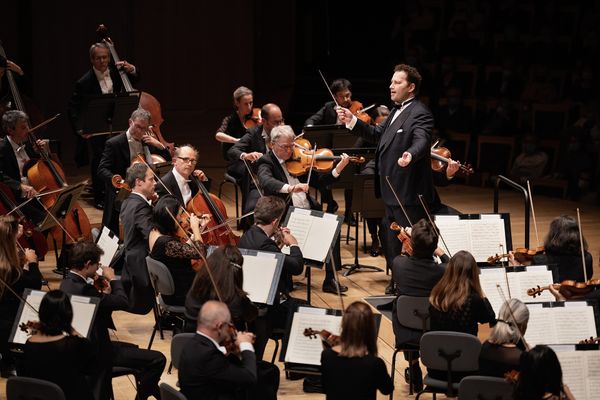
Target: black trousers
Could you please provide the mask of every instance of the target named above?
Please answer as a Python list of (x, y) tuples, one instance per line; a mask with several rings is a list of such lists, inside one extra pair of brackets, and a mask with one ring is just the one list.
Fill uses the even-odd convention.
[(92, 186), (94, 198), (95, 202), (98, 203), (104, 201), (104, 197), (105, 185), (102, 179), (97, 174), (99, 163), (100, 163), (106, 140), (108, 139), (108, 135), (102, 135), (100, 136), (96, 136), (89, 139), (90, 144), (92, 149), (92, 154), (90, 166), (90, 173), (92, 181)]

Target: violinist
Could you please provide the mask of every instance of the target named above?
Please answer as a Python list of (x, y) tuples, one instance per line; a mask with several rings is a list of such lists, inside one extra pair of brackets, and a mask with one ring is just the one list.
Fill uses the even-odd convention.
[[(32, 146), (28, 141), (28, 126), (29, 118), (24, 112), (17, 110), (9, 110), (2, 117), (2, 130), (7, 134), (4, 138), (0, 140), (0, 178), (12, 191), (19, 204), (32, 197), (38, 194), (37, 192), (29, 183), (25, 169), (31, 159), (35, 159), (39, 157)], [(23, 207), (23, 211), (33, 222), (38, 223), (42, 221), (45, 216), (45, 212), (38, 201), (30, 201), (30, 202)], [(35, 145), (40, 147), (47, 148), (47, 142), (39, 139)]]
[[(549, 230), (544, 242), (544, 253), (534, 255), (531, 261), (532, 265), (557, 265), (558, 277), (558, 283), (567, 280), (573, 280), (577, 282), (585, 282), (582, 268), (581, 251), (581, 243), (579, 237), (579, 227), (576, 219), (566, 215), (561, 215), (553, 220), (550, 224)], [(588, 245), (584, 236), (583, 241), (583, 245), (585, 252), (585, 264), (588, 280), (593, 276), (593, 260), (591, 255), (588, 250)], [(513, 252), (509, 252), (509, 260), (512, 265), (521, 265), (516, 259)]]
[(97, 272), (103, 251), (98, 245), (90, 241), (79, 241), (74, 244), (70, 260), (71, 266), (69, 273), (61, 283), (60, 288), (66, 294), (100, 298), (97, 311), (91, 331), (90, 340), (97, 350), (98, 358), (98, 368), (92, 379), (94, 397), (99, 400), (106, 400), (110, 398), (112, 381), (112, 367), (119, 367), (133, 368), (140, 372), (136, 375), (138, 399), (147, 399), (150, 395), (160, 399), (158, 382), (166, 364), (166, 358), (162, 353), (152, 350), (141, 349), (134, 344), (110, 340), (109, 329), (116, 329), (112, 316), (113, 311), (123, 311), (128, 309), (128, 299), (122, 280), (116, 278), (114, 271), (111, 267), (102, 267), (102, 274), (109, 282), (110, 290), (99, 292), (92, 282)]
[[(331, 93), (333, 93), (335, 101), (326, 102), (322, 108), (304, 122), (304, 126), (323, 125), (332, 125), (341, 123), (335, 110), (336, 104), (342, 107), (350, 109), (354, 105), (362, 110), (362, 104), (352, 100), (352, 86), (351, 82), (344, 78), (340, 78), (333, 81), (330, 86)], [(318, 186), (323, 202), (328, 204), (326, 211), (329, 213), (335, 213), (338, 208), (338, 204), (333, 198), (332, 189), (328, 186)], [(352, 225), (356, 223), (351, 221), (352, 216), (348, 206), (351, 202), (352, 195), (350, 190), (345, 190), (344, 197), (347, 210), (346, 215), (346, 221)], [(366, 113), (364, 115), (369, 116)]]
[(39, 308), (39, 325), (32, 336), (27, 341), (23, 350), (23, 359), (19, 364), (18, 369), (19, 375), (53, 382), (61, 388), (65, 395), (65, 400), (95, 400), (88, 378), (96, 368), (96, 349), (88, 339), (82, 337), (72, 326), (73, 310), (69, 297), (62, 290), (50, 290), (42, 299)]
[(17, 249), (17, 239), (22, 233), (22, 227), (13, 216), (0, 216), (0, 353), (2, 357), (0, 361), (0, 371), (3, 378), (15, 374), (14, 362), (12, 354), (8, 347), (8, 341), (21, 301), (13, 292), (21, 295), (26, 288), (39, 290), (42, 285), (42, 276), (39, 269), (35, 251), (26, 248), (22, 260)]
[(127, 288), (130, 305), (129, 312), (144, 315), (150, 311), (155, 303), (154, 292), (149, 278), (145, 259), (149, 252), (149, 236), (153, 226), (152, 221), (153, 209), (150, 199), (154, 196), (156, 183), (153, 171), (145, 163), (137, 163), (128, 168), (126, 180), (132, 190), (130, 195), (123, 202), (119, 217), (123, 227), (125, 258), (125, 263), (122, 274), (122, 279)]
[(132, 160), (135, 156), (144, 152), (143, 146), (147, 146), (152, 154), (157, 154), (161, 156), (166, 160), (171, 160), (169, 150), (155, 138), (146, 134), (149, 128), (151, 121), (151, 116), (149, 112), (143, 109), (139, 108), (133, 112), (129, 120), (129, 127), (127, 131), (111, 138), (106, 142), (102, 156), (98, 168), (98, 174), (105, 183), (106, 188), (104, 209), (102, 221), (103, 225), (107, 227), (114, 232), (119, 232), (118, 216), (120, 205), (116, 198), (115, 190), (112, 185), (111, 179), (115, 175), (125, 176), (127, 168), (130, 166)]
[(160, 295), (167, 305), (184, 306), (186, 295), (190, 288), (196, 273), (192, 267), (192, 260), (201, 258), (197, 249), (201, 250), (205, 256), (206, 249), (202, 242), (201, 230), (209, 220), (191, 213), (189, 224), (193, 233), (195, 245), (187, 242), (182, 242), (181, 238), (177, 236), (178, 225), (172, 218), (185, 215), (180, 213), (180, 204), (174, 195), (161, 196), (153, 209), (153, 228), (149, 236), (149, 242), (150, 256), (166, 265), (172, 276), (175, 288), (173, 295)]
[[(258, 175), (259, 183), (265, 196), (274, 195), (286, 200), (291, 197), (291, 205), (300, 208), (322, 210), (319, 204), (308, 195), (309, 184), (301, 182), (298, 178), (290, 175), (286, 167), (286, 163), (293, 155), (295, 135), (291, 127), (287, 125), (274, 127), (271, 132), (271, 138), (272, 150), (258, 160)], [(330, 173), (321, 174), (318, 179), (320, 187), (327, 186), (337, 179), (349, 162), (349, 155), (343, 154), (340, 161)], [(341, 292), (347, 291), (347, 287), (337, 282), (328, 263), (325, 280), (323, 284), (323, 291), (338, 294), (337, 288), (338, 284)], [(341, 268), (341, 260), (338, 236), (333, 254), (337, 268)]]
[(198, 158), (198, 151), (192, 146), (188, 144), (175, 148), (174, 157), (172, 161), (173, 165), (173, 169), (161, 177), (161, 182), (157, 183), (156, 192), (161, 196), (171, 193), (176, 197), (182, 207), (185, 207), (190, 199), (198, 193), (199, 189), (196, 184), (190, 184), (190, 180), (192, 176), (198, 177), (200, 181), (206, 182), (208, 179), (202, 170), (196, 169)]
[(104, 94), (125, 92), (118, 70), (123, 69), (134, 84), (139, 78), (138, 69), (132, 64), (125, 61), (120, 61), (116, 64), (112, 63), (109, 49), (105, 43), (93, 43), (89, 49), (89, 56), (92, 67), (76, 82), (74, 90), (68, 104), (68, 115), (73, 131), (76, 135), (77, 140), (76, 153), (76, 162), (79, 167), (88, 164), (88, 150), (84, 139), (89, 140), (92, 151), (91, 164), (91, 175), (95, 206), (101, 210), (104, 205), (104, 197), (105, 187), (102, 179), (98, 172), (98, 167), (108, 135), (91, 136), (82, 130), (82, 115), (83, 107), (89, 97)]
[[(392, 276), (398, 296), (403, 295), (422, 297), (428, 297), (432, 289), (439, 281), (443, 275), (449, 258), (438, 245), (438, 234), (432, 225), (425, 219), (421, 219), (410, 228), (410, 239), (413, 252), (411, 256), (398, 255), (394, 260), (392, 267)], [(397, 347), (403, 346), (409, 343), (418, 345), (422, 334), (422, 330), (415, 330), (402, 326), (397, 317), (396, 300), (393, 304), (392, 317), (393, 329)], [(421, 370), (419, 364), (419, 358), (413, 355), (412, 361), (409, 352), (404, 352), (405, 359), (412, 362), (405, 372), (405, 377), (413, 385), (414, 391), (419, 392), (423, 387)], [(437, 264), (434, 260), (435, 256), (439, 257), (443, 263)]]

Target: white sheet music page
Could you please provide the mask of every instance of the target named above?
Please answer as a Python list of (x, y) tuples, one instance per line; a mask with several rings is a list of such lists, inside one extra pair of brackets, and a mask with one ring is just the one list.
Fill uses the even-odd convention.
[[(18, 326), (29, 321), (39, 321), (39, 317), (36, 311), (29, 307), (26, 303), (23, 308), (23, 311), (17, 325)], [(45, 294), (45, 292), (36, 290), (32, 290), (30, 294), (25, 299), (35, 310), (39, 310), (39, 306), (43, 297)], [(24, 332), (19, 328), (17, 328), (12, 343), (21, 344), (25, 344), (29, 336), (28, 332)]]
[(511, 296), (519, 299), (525, 303), (536, 302), (550, 302), (555, 300), (552, 294), (547, 290), (538, 295), (534, 298), (527, 295), (527, 290), (538, 286), (542, 287), (547, 286), (553, 283), (552, 271), (548, 270), (546, 266), (531, 266), (526, 267), (526, 271), (512, 272), (508, 272), (508, 278), (511, 291)]
[(297, 208), (294, 208), (291, 214), (286, 226), (290, 231), (291, 234), (297, 239), (300, 249), (304, 252), (304, 246), (307, 240), (313, 221), (310, 217), (310, 210), (306, 210)]
[(71, 295), (71, 302), (73, 309), (73, 318), (72, 327), (84, 337), (88, 337), (93, 321), (94, 313), (96, 305), (90, 302), (90, 297)]
[(110, 266), (110, 262), (111, 262), (114, 255), (118, 249), (118, 236), (113, 234), (113, 237), (110, 237), (110, 231), (107, 227), (102, 227), (102, 230), (98, 239), (97, 244), (104, 252), (100, 257), (100, 264), (104, 266)]
[(530, 316), (525, 338), (531, 347), (537, 344), (571, 344), (576, 343), (585, 338), (598, 336), (596, 329), (594, 315), (592, 306), (588, 306), (585, 301), (565, 302), (564, 307), (541, 307), (541, 304), (527, 304), (530, 312)]
[(298, 312), (294, 313), (290, 334), (285, 360), (287, 362), (320, 366), (320, 360), (323, 349), (322, 341), (319, 336), (312, 338), (304, 335), (305, 329), (310, 328), (316, 331), (326, 330), (334, 334), (339, 335), (341, 328), (341, 321), (342, 317), (338, 316), (325, 314), (325, 310), (321, 310), (321, 314), (313, 313), (304, 313)]
[(446, 250), (453, 254), (461, 250), (468, 250), (472, 247), (470, 236), (467, 225), (455, 215), (435, 215), (435, 223), (439, 230), (444, 240), (443, 243), (440, 239), (439, 245), (442, 246), (445, 241), (448, 248)]
[(556, 346), (551, 346), (555, 352), (561, 365), (563, 376), (563, 381), (569, 388), (577, 400), (591, 400), (596, 398), (600, 390), (600, 350), (584, 350), (576, 351), (573, 345), (558, 345)]
[[(311, 215), (311, 210), (294, 208), (287, 223), (287, 228), (289, 228), (292, 235), (298, 240), (298, 244), (304, 258), (321, 262), (325, 260), (328, 254), (330, 248), (337, 228), (339, 224), (337, 220), (337, 215), (324, 213), (323, 217)], [(289, 248), (283, 248), (282, 252), (289, 255)]]
[(504, 220), (500, 218), (488, 218), (469, 220), (463, 220), (469, 227), (471, 247), (470, 251), (477, 262), (487, 262), (488, 258), (502, 251), (502, 249), (506, 249), (506, 242), (504, 224)]
[(248, 297), (253, 302), (266, 304), (270, 293), (277, 264), (277, 260), (274, 253), (260, 252), (255, 256), (244, 255), (244, 262), (242, 267), (244, 280), (243, 283), (243, 290), (248, 293)]
[(480, 284), (485, 295), (488, 299), (497, 316), (504, 301), (496, 285), (500, 285), (505, 298), (509, 298), (509, 292), (507, 288), (506, 277), (504, 270), (504, 268), (482, 268), (480, 271)]

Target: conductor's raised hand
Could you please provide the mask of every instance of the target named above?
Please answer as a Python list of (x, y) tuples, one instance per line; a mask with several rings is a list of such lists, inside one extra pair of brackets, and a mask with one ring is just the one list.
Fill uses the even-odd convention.
[(412, 154), (408, 152), (404, 152), (400, 158), (398, 160), (398, 165), (401, 167), (407, 167), (410, 163), (412, 160)]
[(339, 119), (343, 124), (347, 124), (351, 122), (353, 117), (353, 116), (352, 112), (348, 109), (337, 105), (336, 110)]

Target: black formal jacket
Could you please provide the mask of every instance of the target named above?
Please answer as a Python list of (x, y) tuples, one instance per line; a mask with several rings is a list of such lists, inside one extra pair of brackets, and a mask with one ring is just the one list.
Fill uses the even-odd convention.
[[(116, 196), (116, 192), (112, 185), (111, 178), (116, 174), (121, 175), (125, 180), (127, 168), (131, 165), (131, 159), (134, 155), (130, 154), (126, 133), (123, 133), (109, 139), (105, 145), (101, 160), (98, 167), (98, 175), (105, 183), (106, 188), (104, 210), (102, 222), (105, 226), (109, 227), (114, 233), (118, 233), (118, 220), (114, 214), (118, 209), (115, 203)], [(165, 160), (170, 161), (171, 157), (168, 149), (158, 149), (149, 145), (150, 153), (162, 156)]]
[(241, 352), (241, 360), (233, 356), (226, 356), (216, 348), (215, 344), (209, 339), (197, 333), (187, 344), (182, 351), (179, 370), (179, 381), (182, 393), (189, 399), (218, 400), (232, 400), (245, 399), (245, 390), (257, 383), (256, 357), (255, 353), (249, 350)]
[(98, 356), (105, 366), (112, 361), (112, 347), (108, 329), (116, 329), (112, 317), (112, 311), (127, 310), (128, 306), (128, 300), (127, 295), (120, 280), (114, 280), (110, 282), (111, 288), (111, 294), (106, 294), (100, 293), (95, 287), (89, 284), (80, 276), (70, 272), (60, 284), (60, 289), (68, 294), (91, 297), (99, 297), (100, 300), (90, 336), (90, 340), (98, 347)]
[(262, 125), (258, 125), (248, 130), (248, 131), (244, 136), (227, 151), (227, 158), (232, 162), (240, 160), (241, 153), (259, 152), (265, 154), (267, 150), (265, 143), (265, 139), (262, 137), (263, 127)]
[(120, 218), (123, 225), (124, 234), (125, 264), (122, 274), (122, 279), (126, 285), (130, 284), (129, 293), (129, 311), (138, 314), (146, 314), (152, 309), (154, 302), (154, 292), (151, 284), (145, 259), (149, 252), (149, 234), (153, 227), (152, 222), (152, 206), (139, 195), (132, 192), (123, 202), (121, 207)]
[[(170, 193), (174, 195), (178, 199), (180, 204), (184, 207), (187, 205), (184, 203), (182, 194), (172, 170), (161, 177), (162, 183), (158, 182), (156, 186), (156, 191), (159, 195), (161, 197)], [(199, 189), (197, 185), (193, 182), (189, 182), (192, 198), (198, 193)]]
[[(433, 128), (433, 117), (428, 108), (415, 98), (390, 126), (393, 115), (397, 110), (393, 111), (383, 124), (375, 127), (358, 120), (351, 132), (374, 142), (378, 142), (376, 155), (375, 174), (380, 176), (375, 182), (376, 196), (382, 198), (386, 206), (398, 206), (397, 200), (386, 182), (387, 176), (403, 204), (408, 206), (419, 205), (418, 195), (422, 194), (427, 202), (432, 205), (435, 201), (435, 193), (430, 162), (431, 133)], [(413, 161), (406, 167), (400, 167), (397, 162), (405, 151), (411, 153)]]
[[(304, 262), (302, 252), (298, 246), (292, 246), (290, 249), (290, 255), (285, 256), (282, 274), (281, 273), (278, 289), (278, 293), (288, 293), (293, 288), (292, 275), (298, 275), (303, 272)], [(275, 242), (257, 225), (252, 225), (242, 236), (238, 244), (239, 248), (272, 252), (277, 253), (282, 252)]]
[[(5, 184), (11, 189), (17, 199), (21, 199), (21, 191), (20, 187), (21, 183), (20, 177), (21, 177), (16, 156), (10, 143), (6, 135), (0, 141), (0, 177)], [(27, 144), (25, 148), (28, 155), (31, 159), (35, 159), (39, 158), (30, 146)]]
[(316, 113), (310, 117), (305, 121), (304, 126), (311, 125), (329, 125), (336, 124), (337, 120), (337, 113), (335, 110), (336, 104), (332, 101), (324, 104), (324, 106)]

